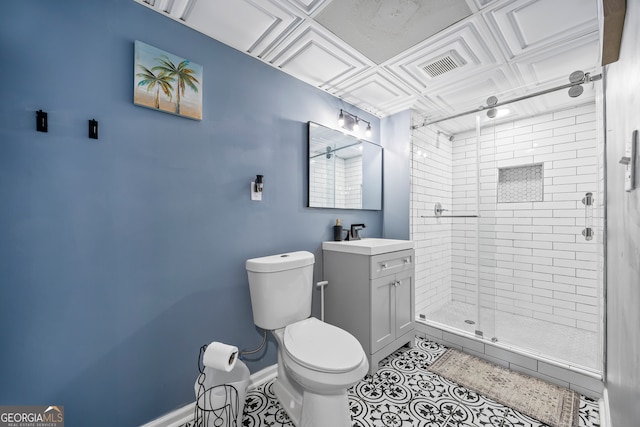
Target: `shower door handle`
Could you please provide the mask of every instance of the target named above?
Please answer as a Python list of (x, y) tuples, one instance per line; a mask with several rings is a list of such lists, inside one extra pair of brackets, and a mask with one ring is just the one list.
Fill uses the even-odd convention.
[(582, 234), (585, 238), (585, 240), (589, 241), (593, 239), (594, 232), (592, 227), (593, 221), (593, 195), (591, 192), (587, 192), (581, 202), (585, 205), (585, 227), (582, 232)]

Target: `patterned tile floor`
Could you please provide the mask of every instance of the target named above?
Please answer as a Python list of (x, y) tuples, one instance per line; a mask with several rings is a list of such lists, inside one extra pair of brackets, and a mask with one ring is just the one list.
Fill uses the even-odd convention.
[[(367, 375), (361, 382), (349, 389), (349, 399), (353, 427), (379, 426), (394, 427), (416, 426), (432, 427), (549, 427), (527, 416), (458, 385), (429, 371), (428, 366), (447, 349), (429, 340), (418, 339), (416, 348), (403, 347), (381, 362), (379, 371), (373, 376)], [(286, 413), (279, 405), (273, 391), (273, 379), (259, 387), (248, 392), (243, 421), (243, 427), (273, 426), (278, 427), (293, 427)], [(598, 403), (582, 395), (579, 416), (579, 427), (599, 427)]]

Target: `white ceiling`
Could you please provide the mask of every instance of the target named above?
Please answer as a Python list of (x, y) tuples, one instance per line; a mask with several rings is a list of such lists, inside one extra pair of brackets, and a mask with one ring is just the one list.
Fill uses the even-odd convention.
[[(569, 74), (577, 70), (596, 74), (599, 69), (599, 41), (597, 11), (597, 0), (133, 0), (304, 81), (379, 117), (410, 109), (431, 120), (478, 108), (493, 94), (500, 102), (567, 83)], [(587, 87), (581, 98), (569, 98), (565, 92), (521, 102), (511, 108), (511, 115), (529, 115), (541, 110), (563, 108), (594, 96), (593, 87)], [(434, 62), (445, 59), (445, 72)]]

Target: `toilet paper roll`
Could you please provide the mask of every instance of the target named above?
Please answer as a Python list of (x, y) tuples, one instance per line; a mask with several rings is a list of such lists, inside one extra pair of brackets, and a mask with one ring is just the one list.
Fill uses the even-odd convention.
[(237, 347), (214, 341), (207, 346), (203, 356), (203, 362), (204, 366), (229, 372), (233, 369), (236, 363), (238, 354), (238, 349)]

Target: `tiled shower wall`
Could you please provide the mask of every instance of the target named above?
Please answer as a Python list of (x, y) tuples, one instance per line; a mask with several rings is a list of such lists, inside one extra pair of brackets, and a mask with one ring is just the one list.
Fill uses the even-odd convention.
[(336, 159), (336, 163), (341, 163), (340, 167), (336, 169), (336, 191), (338, 195), (336, 199), (340, 203), (335, 206), (349, 209), (362, 208), (362, 156), (359, 157), (352, 157), (348, 159)]
[[(484, 127), (481, 132), (480, 171), (480, 270), (481, 302), (500, 310), (597, 332), (600, 307), (599, 303), (597, 239), (586, 241), (581, 233), (584, 227), (585, 209), (581, 201), (587, 191), (598, 195), (595, 103), (566, 110), (548, 113), (531, 118)], [(448, 141), (440, 141), (438, 148), (433, 143), (434, 129), (420, 128), (414, 132), (414, 148), (413, 197), (417, 199), (413, 204), (413, 237), (419, 251), (416, 255), (419, 270), (416, 280), (416, 313), (427, 313), (446, 301), (448, 279), (450, 283), (451, 300), (476, 303), (475, 219), (423, 219), (418, 216), (432, 214), (433, 202), (439, 201), (454, 214), (474, 213), (476, 209), (475, 189), (476, 175), (476, 140), (475, 131), (455, 136), (452, 147), (451, 163), (447, 163)], [(497, 203), (498, 169), (530, 165), (543, 164), (543, 200), (512, 203)], [(438, 175), (448, 182), (448, 164), (452, 164), (450, 188), (437, 182)], [(422, 160), (415, 154), (424, 140), (428, 156)], [(443, 175), (436, 170), (447, 170)]]
[(335, 200), (335, 176), (334, 169), (335, 167), (333, 159), (329, 160), (322, 155), (311, 160), (310, 169), (310, 188), (313, 188), (309, 195), (309, 202), (311, 206), (334, 206)]
[(434, 215), (434, 203), (439, 202), (446, 206), (450, 206), (452, 202), (452, 143), (443, 137), (438, 137), (434, 129), (426, 126), (414, 130), (412, 134), (411, 201), (411, 239), (416, 243), (416, 285), (415, 289), (416, 313), (427, 313), (435, 310), (451, 300), (451, 277), (452, 231), (450, 221), (424, 217)]
[(349, 209), (358, 208), (362, 207), (362, 157), (354, 157), (346, 159), (334, 156), (330, 159), (320, 156), (313, 160), (310, 179), (314, 190), (310, 195), (310, 203), (315, 206), (319, 205), (326, 206), (332, 206)]

